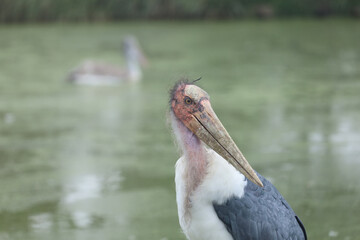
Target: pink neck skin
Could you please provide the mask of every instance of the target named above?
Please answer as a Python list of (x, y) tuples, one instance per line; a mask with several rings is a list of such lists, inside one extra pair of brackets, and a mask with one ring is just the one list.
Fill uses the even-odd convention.
[(203, 144), (199, 138), (195, 135), (179, 120), (174, 116), (176, 121), (175, 124), (176, 129), (173, 130), (177, 136), (178, 141), (186, 160), (185, 178), (186, 184), (186, 190), (187, 202), (190, 203), (190, 198), (193, 191), (199, 186), (206, 174), (207, 161), (206, 160), (206, 150)]

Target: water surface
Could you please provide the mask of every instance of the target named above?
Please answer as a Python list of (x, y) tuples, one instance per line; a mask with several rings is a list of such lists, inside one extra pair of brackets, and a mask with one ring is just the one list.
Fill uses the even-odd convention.
[[(304, 222), (310, 239), (360, 239), (360, 188), (359, 184), (360, 154), (360, 23), (348, 20), (294, 20), (269, 22), (137, 23), (53, 25), (0, 26), (0, 239), (130, 239), (164, 240), (184, 239), (178, 224), (174, 188), (174, 164), (178, 157), (166, 120), (168, 90), (179, 77), (195, 78), (203, 77), (199, 84), (210, 94), (213, 108), (246, 157), (256, 170), (273, 182)], [(122, 65), (121, 38), (130, 33), (138, 37), (150, 62), (141, 83), (106, 87), (73, 86), (64, 82), (66, 73), (84, 59), (93, 58)]]

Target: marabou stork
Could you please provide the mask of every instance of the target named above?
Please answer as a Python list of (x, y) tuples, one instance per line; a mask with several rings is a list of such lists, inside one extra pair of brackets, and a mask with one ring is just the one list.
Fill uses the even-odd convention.
[(217, 117), (211, 106), (208, 94), (194, 83), (182, 80), (175, 84), (170, 94), (170, 115), (173, 131), (183, 155), (177, 162), (175, 178), (176, 188), (176, 197), (179, 221), (183, 231), (189, 240), (302, 240), (307, 239), (305, 228), (290, 206), (273, 185), (262, 176), (254, 171), (223, 126)]
[(70, 72), (67, 79), (68, 81), (76, 84), (85, 85), (109, 85), (116, 84), (122, 82), (134, 82), (139, 81), (142, 77), (142, 73), (141, 66), (147, 65), (147, 60), (143, 53), (137, 40), (134, 36), (126, 36), (123, 41), (123, 51), (126, 61), (126, 66), (124, 67), (115, 66), (110, 64), (93, 61), (86, 61), (81, 64)]

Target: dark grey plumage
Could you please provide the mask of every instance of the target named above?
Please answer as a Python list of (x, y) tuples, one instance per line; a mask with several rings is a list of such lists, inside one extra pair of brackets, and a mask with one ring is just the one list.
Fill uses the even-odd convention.
[(223, 205), (213, 204), (214, 208), (219, 218), (225, 225), (230, 234), (232, 235), (234, 240), (306, 240), (307, 238), (305, 229), (299, 218), (295, 214), (291, 207), (273, 185), (262, 176), (257, 174), (264, 185), (262, 189), (250, 181), (247, 181), (247, 185), (245, 188), (245, 193), (242, 198), (234, 197), (228, 200)]

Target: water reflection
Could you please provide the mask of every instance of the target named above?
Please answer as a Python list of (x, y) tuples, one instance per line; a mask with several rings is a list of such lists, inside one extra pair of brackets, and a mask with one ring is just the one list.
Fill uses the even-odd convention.
[[(264, 109), (261, 126), (262, 126), (261, 134), (265, 134), (266, 138), (260, 138), (263, 153), (285, 153), (290, 151), (294, 151), (293, 159), (301, 158), (311, 160), (307, 163), (313, 165), (309, 168), (317, 171), (323, 168), (319, 162), (330, 162), (334, 161), (339, 163), (334, 165), (326, 165), (334, 167), (347, 168), (346, 164), (360, 164), (358, 156), (360, 152), (359, 146), (360, 142), (360, 128), (358, 123), (360, 115), (355, 106), (360, 106), (360, 99), (353, 99), (351, 104), (346, 104), (346, 97), (335, 93), (333, 88), (339, 87), (329, 84), (328, 89), (320, 99), (302, 99), (302, 104), (295, 103), (292, 99), (294, 95), (288, 95), (289, 99), (281, 103), (277, 102), (274, 105), (270, 104)], [(296, 152), (299, 152), (299, 148), (308, 155), (296, 156)]]
[(97, 228), (102, 227), (105, 220), (102, 216), (97, 216), (99, 215), (88, 213), (90, 212), (79, 211), (75, 211), (71, 213), (70, 218), (71, 222), (74, 227), (78, 229), (93, 228)]
[[(66, 122), (70, 122), (72, 131), (62, 132), (61, 141), (52, 150), (53, 154), (50, 158), (56, 158), (57, 168), (39, 168), (32, 176), (36, 179), (40, 175), (38, 192), (30, 192), (23, 199), (35, 199), (35, 204), (24, 202), (24, 207), (11, 210), (1, 210), (0, 215), (0, 239), (4, 239), (16, 233), (31, 233), (35, 236), (39, 237), (59, 231), (77, 231), (77, 229), (113, 229), (109, 232), (120, 231), (116, 234), (123, 239), (134, 236), (134, 230), (129, 230), (129, 197), (121, 191), (125, 177), (121, 170), (134, 161), (134, 156), (131, 151), (138, 135), (139, 122), (141, 118), (142, 100), (139, 87), (125, 85), (118, 88), (78, 88), (72, 99), (65, 99), (63, 104), (68, 108), (67, 115), (62, 117)], [(15, 116), (9, 113), (4, 115), (4, 124), (12, 124), (15, 120)], [(19, 184), (34, 186), (37, 182), (31, 183), (24, 177), (25, 181), (19, 180)], [(4, 196), (12, 196), (10, 187)], [(37, 161), (39, 155), (33, 155)], [(46, 201), (47, 197), (54, 200)], [(26, 176), (26, 172), (21, 174)]]
[(5, 124), (10, 124), (14, 123), (16, 119), (14, 115), (15, 114), (9, 113), (5, 113), (4, 117), (3, 119)]
[(48, 213), (39, 213), (41, 214), (32, 215), (29, 217), (30, 225), (34, 232), (35, 231), (49, 231), (53, 226), (53, 218), (52, 214)]
[(68, 184), (65, 188), (65, 194), (63, 198), (64, 205), (65, 204), (67, 204), (75, 202), (81, 200), (100, 197), (102, 188), (102, 181), (99, 176), (93, 175), (84, 175), (86, 176), (81, 176), (74, 178), (71, 182), (73, 183)]
[(343, 74), (347, 77), (356, 77), (356, 74), (359, 70), (358, 66), (359, 62), (357, 60), (357, 56), (356, 51), (353, 50), (355, 49), (340, 51), (339, 54), (338, 59), (337, 59), (339, 63)]
[(83, 107), (91, 110), (85, 118), (79, 119), (71, 135), (79, 136), (75, 142), (69, 142), (63, 145), (62, 153), (67, 159), (63, 159), (62, 170), (63, 193), (59, 207), (59, 213), (69, 215), (70, 228), (81, 229), (92, 228), (101, 228), (105, 229), (115, 227), (122, 230), (121, 236), (126, 236), (127, 216), (129, 210), (120, 206), (124, 200), (120, 190), (125, 179), (122, 173), (122, 168), (134, 158), (130, 151), (137, 135), (138, 127), (141, 111), (141, 99), (138, 86), (132, 85), (121, 85), (116, 88), (78, 88)]
[[(360, 134), (358, 121), (355, 119), (348, 116), (343, 116), (339, 114), (339, 122), (336, 127), (336, 131), (330, 136), (330, 140), (335, 147), (334, 149), (339, 158), (343, 161), (351, 161), (347, 163), (360, 163), (360, 159), (356, 157), (360, 152), (359, 146), (360, 144)], [(351, 153), (351, 156), (347, 155)]]
[(45, 231), (45, 232), (49, 231), (53, 229), (55, 224), (54, 214), (57, 212), (58, 202), (52, 202), (44, 202), (36, 204), (20, 211), (2, 211), (0, 214), (0, 233), (12, 233), (17, 232), (19, 233), (31, 231), (40, 232)]

